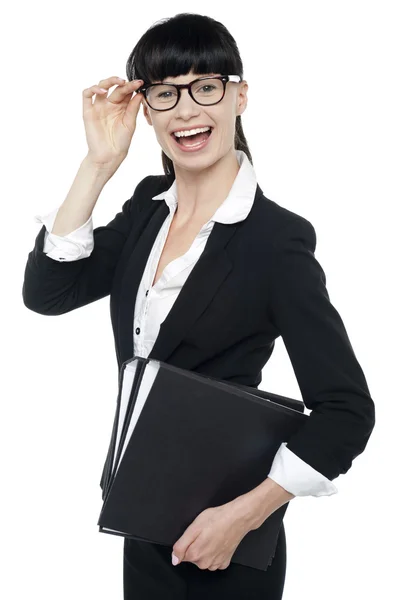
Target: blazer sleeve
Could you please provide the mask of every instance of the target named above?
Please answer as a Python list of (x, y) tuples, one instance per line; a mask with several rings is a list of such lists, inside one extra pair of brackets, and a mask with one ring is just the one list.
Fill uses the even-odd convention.
[(146, 176), (136, 187), (132, 197), (125, 201), (120, 211), (107, 225), (98, 227), (93, 230), (94, 247), (90, 255), (82, 259), (62, 262), (51, 258), (43, 251), (44, 239), (46, 228), (43, 224), (36, 238), (33, 250), (29, 253), (25, 269), (22, 291), (23, 302), (28, 309), (43, 315), (61, 315), (100, 299), (110, 294), (115, 270), (118, 260), (131, 229), (133, 223), (140, 213), (141, 200), (145, 193), (146, 187), (152, 176)]
[(363, 452), (375, 424), (375, 407), (363, 372), (354, 352), (341, 317), (331, 302), (326, 287), (325, 273), (315, 257), (316, 235), (313, 225), (303, 217), (297, 216), (276, 235), (273, 245), (270, 290), (269, 316), (282, 337), (295, 373), (305, 406), (311, 411), (303, 427), (288, 440), (287, 447), (300, 458), (326, 477), (331, 480), (348, 471), (354, 458)]

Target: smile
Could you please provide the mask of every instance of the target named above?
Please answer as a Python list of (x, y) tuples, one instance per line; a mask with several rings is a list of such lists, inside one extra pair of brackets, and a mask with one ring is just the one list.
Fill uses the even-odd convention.
[[(205, 132), (206, 137), (202, 141), (196, 142), (192, 142), (188, 143), (188, 139), (186, 137), (184, 143), (188, 145), (183, 145), (180, 141), (184, 138), (177, 138), (173, 133), (171, 137), (182, 152), (196, 152), (206, 147), (211, 137), (213, 132), (213, 127), (210, 132)], [(205, 134), (197, 134), (202, 136)], [(191, 136), (194, 138), (197, 136)]]

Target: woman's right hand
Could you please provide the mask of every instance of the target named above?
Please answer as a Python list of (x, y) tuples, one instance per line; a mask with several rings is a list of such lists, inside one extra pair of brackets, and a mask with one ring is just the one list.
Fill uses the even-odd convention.
[[(127, 155), (136, 126), (136, 119), (143, 95), (139, 93), (131, 94), (143, 84), (143, 80), (135, 80), (126, 82), (118, 77), (114, 76), (100, 81), (98, 85), (91, 86), (83, 91), (83, 116), (88, 146), (88, 156), (96, 165), (103, 166), (120, 164)], [(107, 98), (108, 89), (117, 83), (118, 85)], [(100, 88), (104, 88), (106, 92), (101, 92)], [(95, 94), (94, 102), (91, 101)]]

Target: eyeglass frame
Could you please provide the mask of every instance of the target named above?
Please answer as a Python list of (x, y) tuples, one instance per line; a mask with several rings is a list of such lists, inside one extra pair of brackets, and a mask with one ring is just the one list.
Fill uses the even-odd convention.
[[(199, 106), (212, 106), (222, 101), (225, 95), (227, 82), (231, 81), (239, 84), (244, 79), (239, 75), (222, 75), (220, 76), (205, 76), (194, 80), (187, 84), (158, 83), (152, 84), (145, 84), (138, 89), (136, 93), (143, 93), (145, 99), (152, 110), (163, 112), (172, 109), (176, 107), (181, 97), (181, 89), (187, 89), (190, 96)], [(192, 85), (197, 82), (202, 80), (206, 80), (209, 79), (218, 79), (222, 81), (223, 85), (223, 96), (216, 102), (208, 104), (202, 104), (195, 99), (192, 93)], [(170, 86), (176, 87), (178, 95), (176, 103), (172, 107), (164, 109), (157, 109), (152, 107), (148, 101), (146, 96), (146, 92), (150, 87), (159, 85)]]

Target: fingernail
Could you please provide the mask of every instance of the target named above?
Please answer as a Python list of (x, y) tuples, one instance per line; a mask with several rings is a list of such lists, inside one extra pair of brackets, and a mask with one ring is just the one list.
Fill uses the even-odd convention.
[(172, 563), (173, 565), (177, 565), (179, 562), (179, 558), (174, 555), (174, 553), (172, 553)]

